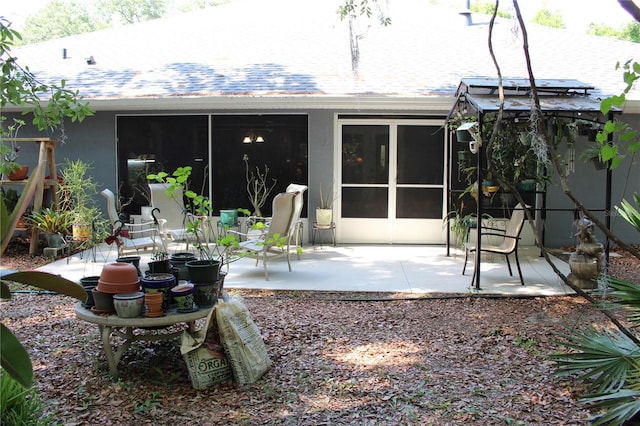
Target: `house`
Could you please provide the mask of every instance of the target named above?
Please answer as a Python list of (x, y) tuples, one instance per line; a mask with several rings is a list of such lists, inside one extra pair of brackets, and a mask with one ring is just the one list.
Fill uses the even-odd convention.
[[(442, 224), (450, 194), (449, 169), (451, 150), (444, 121), (455, 102), (456, 89), (463, 78), (496, 77), (496, 70), (487, 50), (489, 16), (473, 15), (471, 26), (458, 10), (417, 0), (394, 3), (389, 11), (393, 23), (385, 28), (372, 21), (357, 29), (359, 58), (355, 67), (348, 22), (339, 20), (334, 3), (281, 0), (239, 0), (223, 5), (191, 13), (20, 47), (12, 52), (43, 82), (54, 83), (64, 79), (68, 87), (80, 90), (97, 113), (82, 123), (66, 123), (67, 142), (57, 148), (57, 158), (80, 158), (94, 163), (97, 180), (133, 200), (129, 212), (136, 215), (146, 202), (144, 188), (146, 173), (189, 164), (194, 167), (194, 186), (211, 192), (215, 210), (248, 206), (245, 185), (245, 154), (250, 168), (269, 166), (269, 176), (277, 178), (276, 193), (292, 182), (309, 184), (303, 216), (313, 223), (321, 186), (332, 190), (338, 243), (403, 243), (442, 244), (446, 239)], [(592, 98), (620, 92), (624, 86), (615, 64), (638, 55), (638, 44), (531, 25), (527, 26), (534, 76), (541, 79), (572, 79), (593, 86)], [(546, 245), (572, 244), (573, 207), (556, 182), (547, 191)], [(494, 47), (503, 76), (527, 77), (520, 36), (511, 21), (499, 19), (494, 29)], [(570, 180), (576, 193), (592, 209), (603, 210), (605, 176), (578, 162)], [(640, 191), (640, 170), (627, 161), (613, 174), (613, 204)], [(640, 95), (636, 89), (624, 110), (623, 119), (640, 129)], [(622, 220), (613, 219), (613, 230), (639, 239)], [(23, 129), (20, 136), (37, 136), (33, 129)]]

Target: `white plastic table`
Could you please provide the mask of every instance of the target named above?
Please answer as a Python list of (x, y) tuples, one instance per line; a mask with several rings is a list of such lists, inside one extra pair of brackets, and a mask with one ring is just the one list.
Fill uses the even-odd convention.
[[(152, 318), (148, 317), (122, 318), (114, 314), (107, 315), (94, 313), (89, 309), (84, 308), (81, 303), (77, 303), (75, 307), (76, 318), (98, 325), (104, 352), (110, 369), (114, 375), (118, 375), (117, 366), (122, 356), (134, 341), (159, 341), (172, 339), (181, 335), (183, 331), (179, 331), (153, 334), (134, 334), (134, 329), (154, 329), (171, 326), (175, 324), (186, 323), (190, 332), (195, 332), (195, 320), (206, 317), (212, 308), (200, 309), (196, 312), (186, 313), (178, 313), (175, 309), (171, 310), (163, 316)], [(112, 337), (121, 337), (125, 342), (114, 352), (112, 348)]]

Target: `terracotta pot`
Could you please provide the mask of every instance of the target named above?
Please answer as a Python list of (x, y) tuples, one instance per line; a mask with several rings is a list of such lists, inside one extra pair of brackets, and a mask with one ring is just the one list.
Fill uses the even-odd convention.
[(150, 317), (155, 317), (163, 315), (162, 305), (164, 295), (160, 292), (153, 293), (144, 293), (144, 310), (145, 316)]
[(27, 179), (26, 178), (29, 170), (29, 166), (22, 166), (21, 169), (17, 170), (13, 172), (8, 175), (9, 180), (15, 181)]
[(139, 279), (136, 268), (132, 265), (127, 263), (119, 263), (109, 263), (105, 264), (101, 273), (97, 288), (101, 292), (114, 294), (121, 293), (131, 293), (139, 291)]
[(142, 277), (140, 281), (145, 293), (163, 293), (163, 299), (162, 310), (166, 312), (169, 310), (171, 302), (171, 288), (175, 286), (176, 282), (174, 275), (167, 273), (162, 273), (158, 274), (150, 274), (144, 277)]

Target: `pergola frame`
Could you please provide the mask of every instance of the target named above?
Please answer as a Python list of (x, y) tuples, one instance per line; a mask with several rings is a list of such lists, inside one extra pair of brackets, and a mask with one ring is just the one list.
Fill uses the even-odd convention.
[[(535, 81), (535, 86), (539, 98), (542, 120), (546, 121), (552, 118), (563, 118), (573, 120), (583, 120), (601, 124), (613, 119), (614, 114), (621, 114), (621, 109), (612, 109), (606, 117), (600, 112), (600, 99), (592, 96), (593, 86), (585, 84), (577, 80), (562, 80), (547, 79)], [(463, 78), (457, 90), (455, 103), (447, 116), (447, 124), (454, 115), (474, 116), (479, 124), (478, 131), (483, 142), (478, 148), (476, 159), (476, 179), (479, 186), (482, 181), (482, 158), (485, 154), (486, 144), (490, 136), (482, 133), (482, 124), (487, 116), (497, 116), (500, 110), (499, 83), (498, 78)], [(531, 95), (532, 89), (529, 79), (503, 79), (504, 101), (502, 111), (502, 120), (529, 119), (531, 115), (533, 99)], [(474, 266), (475, 270), (475, 289), (480, 291), (481, 221), (483, 213), (483, 193), (479, 187), (476, 208), (477, 222), (476, 230), (477, 234)], [(610, 223), (612, 172), (608, 166), (606, 170), (605, 215), (605, 226), (610, 230)], [(449, 185), (447, 215), (452, 205), (451, 176), (452, 163), (448, 160), (448, 179)], [(543, 222), (546, 217), (546, 194), (542, 194), (541, 218)], [(605, 254), (607, 264), (609, 260), (609, 240), (607, 236), (605, 243)], [(449, 255), (450, 244), (449, 227), (447, 227), (447, 255)], [(449, 135), (449, 149), (452, 149), (453, 138)], [(536, 194), (536, 213), (537, 215), (539, 198)], [(541, 238), (544, 244), (544, 230)]]

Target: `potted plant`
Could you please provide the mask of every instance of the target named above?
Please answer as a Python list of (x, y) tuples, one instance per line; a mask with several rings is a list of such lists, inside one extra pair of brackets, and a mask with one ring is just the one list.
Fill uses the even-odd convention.
[(152, 254), (151, 260), (148, 264), (149, 268), (149, 273), (172, 273), (172, 267), (168, 253), (165, 251), (157, 251)]
[(215, 244), (209, 244), (208, 235), (215, 235), (210, 218), (213, 212), (212, 203), (210, 199), (189, 189), (190, 178), (192, 170), (191, 166), (179, 167), (170, 175), (164, 172), (149, 175), (148, 179), (155, 182), (167, 184), (166, 194), (171, 198), (180, 201), (175, 198), (177, 193), (183, 193), (186, 200), (184, 206), (189, 212), (187, 223), (186, 233), (191, 235), (195, 241), (193, 245), (197, 252), (199, 259), (187, 261), (185, 264), (189, 271), (192, 282), (216, 282), (220, 279), (219, 274), (221, 266), (237, 259), (232, 256), (233, 248), (238, 247), (239, 243), (237, 237), (233, 234), (229, 233), (216, 240)]
[(580, 155), (580, 159), (586, 163), (591, 162), (597, 170), (602, 170), (606, 168), (606, 163), (602, 160), (601, 151), (601, 145), (596, 142), (592, 142)]
[(69, 211), (63, 210), (55, 210), (51, 208), (43, 208), (40, 212), (34, 211), (27, 219), (28, 224), (47, 234), (48, 246), (54, 248), (59, 248), (64, 246), (64, 236), (68, 234), (73, 220)]
[(243, 161), (245, 162), (246, 178), (246, 186), (249, 199), (254, 209), (253, 214), (258, 217), (262, 217), (261, 209), (277, 182), (278, 180), (271, 178), (271, 184), (268, 177), (269, 169), (265, 163), (263, 173), (258, 166), (257, 168), (256, 166), (255, 173), (249, 169), (249, 159), (247, 154), (243, 155)]
[(29, 170), (27, 166), (21, 165), (16, 162), (21, 148), (16, 142), (17, 135), (19, 130), (25, 123), (23, 120), (13, 118), (13, 124), (6, 127), (5, 134), (5, 137), (10, 140), (8, 144), (2, 143), (0, 146), (0, 152), (2, 160), (2, 165), (3, 173), (8, 179), (13, 181), (20, 180), (24, 180), (27, 176)]
[(443, 220), (443, 228), (449, 225), (450, 232), (453, 233), (455, 245), (461, 249), (464, 249), (464, 245), (466, 241), (469, 229), (477, 227), (477, 217), (473, 214), (462, 215), (461, 210), (452, 210), (447, 214)]
[(79, 160), (72, 161), (67, 159), (65, 166), (62, 170), (63, 183), (60, 186), (60, 198), (63, 208), (67, 209), (71, 212), (73, 219), (73, 224), (72, 228), (74, 241), (81, 241), (89, 243), (93, 224), (97, 224), (101, 230), (104, 227), (102, 221), (95, 221), (102, 216), (94, 197), (97, 193), (97, 184), (94, 180), (91, 174), (92, 167), (90, 163)]
[(337, 197), (334, 196), (333, 191), (330, 190), (325, 194), (321, 183), (319, 193), (320, 197), (320, 201), (316, 209), (316, 221), (318, 226), (330, 226), (333, 221), (332, 213), (333, 203)]

